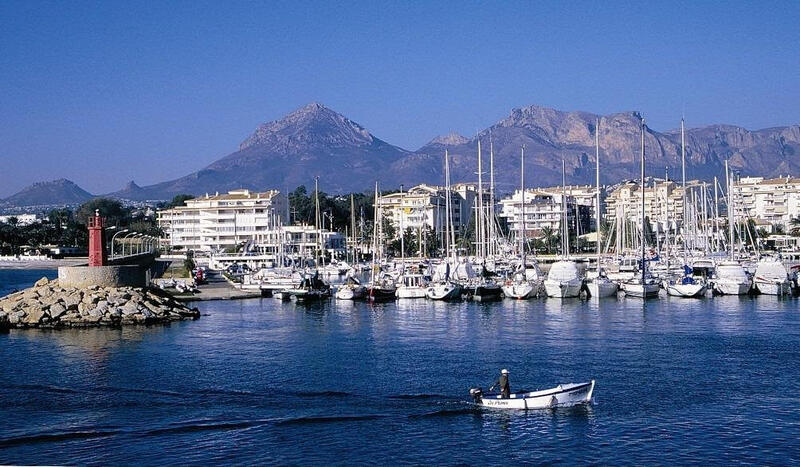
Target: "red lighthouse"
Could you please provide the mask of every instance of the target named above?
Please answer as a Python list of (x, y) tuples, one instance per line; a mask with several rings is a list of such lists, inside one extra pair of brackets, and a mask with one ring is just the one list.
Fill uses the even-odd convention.
[(105, 228), (104, 230), (105, 219), (99, 216), (99, 210), (95, 210), (95, 215), (88, 220), (89, 240), (89, 266), (103, 266), (107, 265), (107, 254), (105, 248)]

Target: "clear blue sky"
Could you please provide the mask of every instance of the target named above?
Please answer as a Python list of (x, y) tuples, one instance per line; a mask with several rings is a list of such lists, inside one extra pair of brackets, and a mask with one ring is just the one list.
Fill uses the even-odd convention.
[(470, 135), (506, 116), (511, 108), (534, 104), (600, 113), (640, 109), (655, 129), (675, 128), (684, 110), (690, 127), (710, 123), (732, 123), (752, 129), (800, 122), (800, 2), (721, 2), (353, 2), (43, 2), (7, 0), (0, 3), (0, 194), (4, 197), (34, 181), (67, 177), (95, 194), (115, 190), (131, 178), (144, 185), (184, 175), (231, 152), (261, 122), (275, 119), (309, 102), (317, 100), (358, 122), (384, 141), (414, 150), (436, 135), (452, 131)]

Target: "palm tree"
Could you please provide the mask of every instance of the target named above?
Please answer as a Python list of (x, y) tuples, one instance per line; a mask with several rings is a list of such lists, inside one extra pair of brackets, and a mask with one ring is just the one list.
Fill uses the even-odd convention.
[(553, 228), (548, 226), (546, 226), (541, 229), (542, 236), (544, 240), (545, 246), (548, 254), (552, 254), (552, 247), (555, 240), (556, 236), (555, 232)]
[(791, 219), (790, 224), (790, 234), (793, 236), (800, 236), (800, 217), (795, 218)]

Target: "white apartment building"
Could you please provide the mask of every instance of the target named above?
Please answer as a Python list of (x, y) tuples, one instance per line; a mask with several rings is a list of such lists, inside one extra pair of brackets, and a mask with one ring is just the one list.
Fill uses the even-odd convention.
[(318, 229), (313, 226), (303, 224), (299, 225), (280, 226), (272, 229), (260, 231), (253, 236), (253, 249), (261, 254), (272, 255), (280, 254), (282, 248), (284, 254), (297, 255), (301, 257), (312, 257), (317, 247), (331, 256), (342, 256), (346, 251), (346, 239), (341, 233)]
[(778, 225), (789, 229), (791, 220), (800, 217), (800, 178), (786, 177), (767, 179), (760, 177), (743, 177), (734, 183), (732, 187), (736, 215), (766, 221), (773, 225)]
[[(390, 219), (399, 237), (401, 229), (409, 229), (416, 230), (427, 228), (434, 229), (439, 236), (444, 232), (446, 221), (446, 200), (447, 190), (443, 187), (421, 184), (406, 191), (379, 196), (378, 201), (378, 207), (382, 217)], [(450, 196), (454, 229), (457, 235), (469, 224), (477, 192), (477, 186), (473, 184), (460, 183), (452, 186)]]
[(279, 191), (255, 192), (242, 189), (231, 191), (226, 194), (206, 195), (186, 201), (184, 206), (157, 211), (158, 225), (166, 233), (168, 245), (175, 249), (216, 252), (235, 247), (252, 240), (286, 222), (287, 200)]
[(563, 215), (566, 208), (568, 224), (572, 232), (576, 232), (576, 212), (580, 213), (580, 233), (586, 233), (589, 228), (591, 216), (591, 205), (582, 205), (575, 196), (563, 195), (560, 187), (526, 189), (523, 197), (520, 190), (516, 190), (512, 195), (499, 201), (501, 207), (499, 217), (505, 218), (512, 236), (517, 239), (522, 232), (523, 226), (522, 210), (524, 201), (524, 226), (528, 237), (540, 238), (546, 229), (550, 229), (557, 234), (562, 227)]
[[(663, 231), (668, 227), (670, 231), (677, 231), (683, 223), (684, 198), (683, 189), (676, 181), (656, 178), (646, 178), (644, 199), (645, 203), (645, 214), (653, 227), (658, 226), (658, 231)], [(615, 186), (606, 197), (605, 220), (612, 222), (619, 217), (638, 224), (640, 223), (642, 208), (642, 196), (639, 181), (631, 180)], [(703, 185), (699, 180), (687, 181), (686, 194), (687, 210), (700, 209), (701, 204)], [(708, 207), (708, 217), (712, 219), (713, 213), (710, 206), (713, 202), (710, 195), (713, 190), (712, 186), (706, 185), (706, 199)], [(688, 212), (690, 216), (698, 213)]]

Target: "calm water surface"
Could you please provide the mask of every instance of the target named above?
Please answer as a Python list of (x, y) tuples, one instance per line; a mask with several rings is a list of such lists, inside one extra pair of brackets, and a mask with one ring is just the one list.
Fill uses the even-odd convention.
[[(198, 304), (204, 315), (200, 320), (161, 327), (71, 331), (13, 331), (0, 337), (0, 386), (0, 463), (156, 464), (175, 463), (493, 463), (524, 462), (683, 463), (694, 460), (788, 464), (800, 460), (798, 403), (800, 399), (800, 312), (797, 299), (727, 297), (697, 300), (665, 299), (647, 302), (624, 298), (600, 301), (542, 300), (488, 304), (411, 301), (379, 306), (333, 301), (308, 307), (266, 299)], [(468, 403), (468, 388), (478, 385), (488, 386), (502, 367), (511, 369), (512, 390), (550, 387), (559, 383), (598, 380), (592, 407), (531, 412), (500, 412), (476, 409)]]

